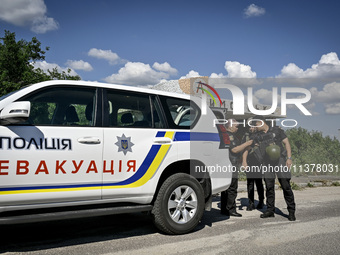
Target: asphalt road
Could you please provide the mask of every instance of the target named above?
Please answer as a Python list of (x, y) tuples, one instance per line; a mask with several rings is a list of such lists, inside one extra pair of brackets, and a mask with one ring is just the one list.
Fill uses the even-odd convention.
[(295, 191), (297, 207), (297, 222), (291, 222), (287, 220), (286, 209), (281, 190), (277, 190), (276, 213), (275, 218), (265, 219), (259, 219), (261, 212), (257, 210), (249, 212), (245, 210), (247, 202), (246, 193), (239, 193), (238, 200), (239, 212), (243, 214), (243, 218), (229, 218), (220, 214), (219, 207), (219, 197), (215, 198), (213, 210), (205, 213), (202, 221), (193, 233), (179, 236), (170, 236), (159, 233), (152, 224), (152, 220), (148, 215), (140, 213), (61, 221), (1, 227), (0, 232), (0, 253), (9, 254), (82, 254), (184, 254), (287, 254), (340, 254), (340, 187), (322, 187), (306, 189), (302, 191)]

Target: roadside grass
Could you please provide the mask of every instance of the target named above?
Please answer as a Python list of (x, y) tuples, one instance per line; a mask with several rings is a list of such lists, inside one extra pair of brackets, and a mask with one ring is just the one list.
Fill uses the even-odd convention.
[[(304, 190), (305, 188), (299, 185), (292, 181), (290, 181), (290, 183), (292, 190)], [(279, 182), (277, 180), (276, 184), (280, 187), (278, 188), (282, 190), (282, 188)]]
[(303, 190), (304, 188), (292, 181), (290, 182), (292, 190)]
[(312, 188), (314, 188), (316, 186), (312, 183), (308, 182), (307, 185), (307, 187)]
[(336, 181), (334, 182), (332, 182), (332, 186), (340, 186), (340, 182)]
[(238, 176), (239, 181), (246, 181), (247, 179), (246, 173), (242, 172), (240, 172)]

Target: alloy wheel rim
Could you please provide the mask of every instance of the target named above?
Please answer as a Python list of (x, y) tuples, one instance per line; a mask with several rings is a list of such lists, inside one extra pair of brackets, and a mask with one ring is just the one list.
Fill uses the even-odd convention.
[(170, 216), (173, 221), (179, 224), (184, 224), (190, 221), (195, 215), (197, 211), (197, 207), (198, 203), (197, 199), (197, 195), (191, 187), (186, 185), (182, 185), (173, 190), (168, 200), (168, 212)]

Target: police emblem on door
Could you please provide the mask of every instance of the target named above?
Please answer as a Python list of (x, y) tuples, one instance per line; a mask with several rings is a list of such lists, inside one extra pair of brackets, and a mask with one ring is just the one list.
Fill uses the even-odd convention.
[(123, 133), (121, 137), (117, 136), (117, 140), (119, 140), (114, 144), (118, 146), (118, 152), (122, 151), (126, 156), (127, 152), (132, 152), (132, 146), (134, 145), (131, 141), (131, 137), (126, 137)]
[(121, 146), (123, 150), (127, 150), (128, 148), (128, 140), (121, 140)]

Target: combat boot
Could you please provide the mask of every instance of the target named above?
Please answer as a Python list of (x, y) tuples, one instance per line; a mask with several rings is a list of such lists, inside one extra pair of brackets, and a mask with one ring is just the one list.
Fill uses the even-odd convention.
[(295, 213), (294, 211), (290, 211), (289, 213), (288, 220), (291, 221), (295, 221), (296, 220)]

